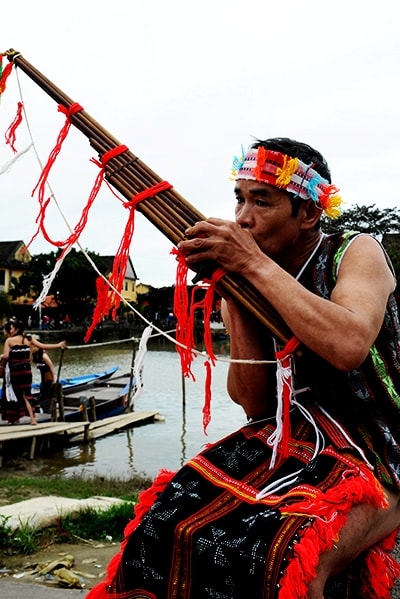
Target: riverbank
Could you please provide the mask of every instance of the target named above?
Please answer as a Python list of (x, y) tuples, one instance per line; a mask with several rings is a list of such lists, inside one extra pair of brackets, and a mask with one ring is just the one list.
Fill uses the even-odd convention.
[[(32, 583), (44, 591), (36, 596), (41, 599), (57, 599), (61, 588), (66, 589), (66, 582), (55, 573), (63, 568), (67, 570), (67, 576), (75, 577), (75, 591), (69, 590), (70, 595), (65, 591), (64, 597), (84, 597), (87, 591), (103, 579), (109, 562), (119, 551), (124, 527), (128, 521), (128, 516), (117, 539), (115, 535), (101, 541), (81, 538), (78, 533), (67, 543), (54, 542), (54, 537), (44, 537), (43, 546), (30, 554), (0, 552), (0, 570), (1, 584), (7, 583), (7, 599), (23, 597), (26, 583)], [(149, 479), (138, 478), (134, 480), (105, 479), (101, 477), (89, 480), (75, 476), (71, 479), (49, 478), (34, 477), (35, 464), (21, 462), (19, 466), (20, 470), (14, 473), (0, 472), (0, 505), (6, 505), (31, 497), (41, 497), (45, 506), (47, 494), (57, 492), (61, 497), (64, 493), (70, 497), (98, 495), (112, 495), (119, 498), (137, 499), (137, 493), (151, 484)], [(400, 580), (391, 593), (392, 599), (400, 599)], [(400, 544), (395, 551), (396, 560), (400, 561)], [(35, 595), (30, 589), (29, 594), (34, 599)], [(61, 530), (57, 530), (58, 538)]]
[(39, 477), (34, 474), (39, 465), (19, 459), (14, 462), (14, 472), (9, 465), (0, 474), (0, 578), (12, 587), (12, 583), (32, 583), (53, 588), (72, 588), (86, 591), (103, 579), (109, 561), (119, 550), (126, 524), (133, 515), (133, 508), (139, 492), (151, 484), (151, 479), (139, 476), (128, 480), (112, 478), (96, 477), (89, 479), (76, 476), (66, 479), (59, 477)]

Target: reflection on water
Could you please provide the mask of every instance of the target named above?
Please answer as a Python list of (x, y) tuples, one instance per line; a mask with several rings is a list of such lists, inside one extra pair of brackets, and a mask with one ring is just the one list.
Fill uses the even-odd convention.
[[(211, 422), (205, 436), (203, 431), (202, 416), (205, 374), (204, 359), (200, 356), (196, 357), (193, 366), (195, 381), (182, 378), (178, 353), (166, 340), (152, 340), (144, 360), (143, 378), (144, 386), (135, 406), (136, 410), (157, 410), (166, 420), (143, 426), (132, 428), (85, 444), (75, 445), (49, 457), (40, 475), (60, 473), (66, 476), (75, 474), (113, 476), (127, 478), (139, 472), (153, 477), (162, 468), (175, 470), (203, 448), (205, 444), (215, 441), (243, 425), (245, 421), (243, 410), (231, 401), (226, 392), (227, 361), (222, 361), (223, 357), (227, 358), (229, 347), (226, 342), (219, 342), (214, 347), (215, 354), (221, 358), (212, 371), (212, 385)], [(92, 346), (66, 351), (63, 358), (61, 377), (71, 376), (103, 370), (118, 364), (120, 374), (130, 371), (132, 359), (132, 347), (129, 342), (114, 345)], [(60, 353), (50, 352), (56, 366)]]

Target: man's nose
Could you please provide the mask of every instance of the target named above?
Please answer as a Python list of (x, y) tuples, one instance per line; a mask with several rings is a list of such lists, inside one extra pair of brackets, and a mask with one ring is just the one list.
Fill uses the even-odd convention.
[(240, 227), (244, 228), (248, 228), (252, 226), (254, 222), (253, 213), (252, 208), (247, 205), (242, 205), (238, 210), (236, 214), (236, 222)]

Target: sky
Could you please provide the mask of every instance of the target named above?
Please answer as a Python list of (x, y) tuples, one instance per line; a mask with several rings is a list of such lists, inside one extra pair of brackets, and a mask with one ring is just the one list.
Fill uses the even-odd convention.
[[(203, 214), (233, 220), (235, 202), (230, 172), (233, 157), (256, 138), (290, 137), (314, 146), (325, 156), (346, 205), (374, 205), (381, 208), (398, 206), (400, 165), (399, 1), (339, 0), (330, 3), (319, 0), (272, 2), (265, 0), (205, 0), (196, 3), (189, 0), (96, 0), (70, 0), (65, 6), (51, 0), (22, 0), (3, 9), (0, 27), (1, 52), (13, 48), (116, 138)], [(17, 132), (16, 150), (23, 151), (33, 140), (33, 145), (0, 179), (0, 241), (22, 240), (28, 244), (36, 230), (37, 196), (31, 194), (65, 120), (54, 101), (19, 69), (13, 71), (0, 102), (0, 168), (14, 157), (3, 136), (16, 114), (17, 101), (24, 102), (26, 117)], [(72, 127), (49, 178), (52, 199), (45, 225), (52, 240), (65, 240), (80, 219), (99, 170), (90, 158), (97, 158), (85, 135)], [(171, 242), (139, 213), (129, 254), (140, 282), (158, 287), (174, 285), (176, 268)], [(128, 215), (119, 200), (104, 184), (90, 211), (87, 224), (79, 239), (82, 248), (104, 255), (116, 255)], [(31, 254), (54, 251), (56, 247), (38, 235), (29, 247)]]

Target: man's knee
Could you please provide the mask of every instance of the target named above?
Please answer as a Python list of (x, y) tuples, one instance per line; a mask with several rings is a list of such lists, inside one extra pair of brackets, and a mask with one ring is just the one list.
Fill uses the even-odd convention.
[(336, 575), (342, 571), (360, 555), (365, 551), (387, 537), (400, 526), (400, 508), (399, 495), (388, 491), (388, 507), (384, 509), (367, 504), (359, 504), (353, 507), (348, 514), (347, 521), (341, 530), (337, 541), (331, 549), (321, 554), (318, 565), (316, 578), (310, 586), (310, 597), (323, 597), (323, 589), (328, 578)]

